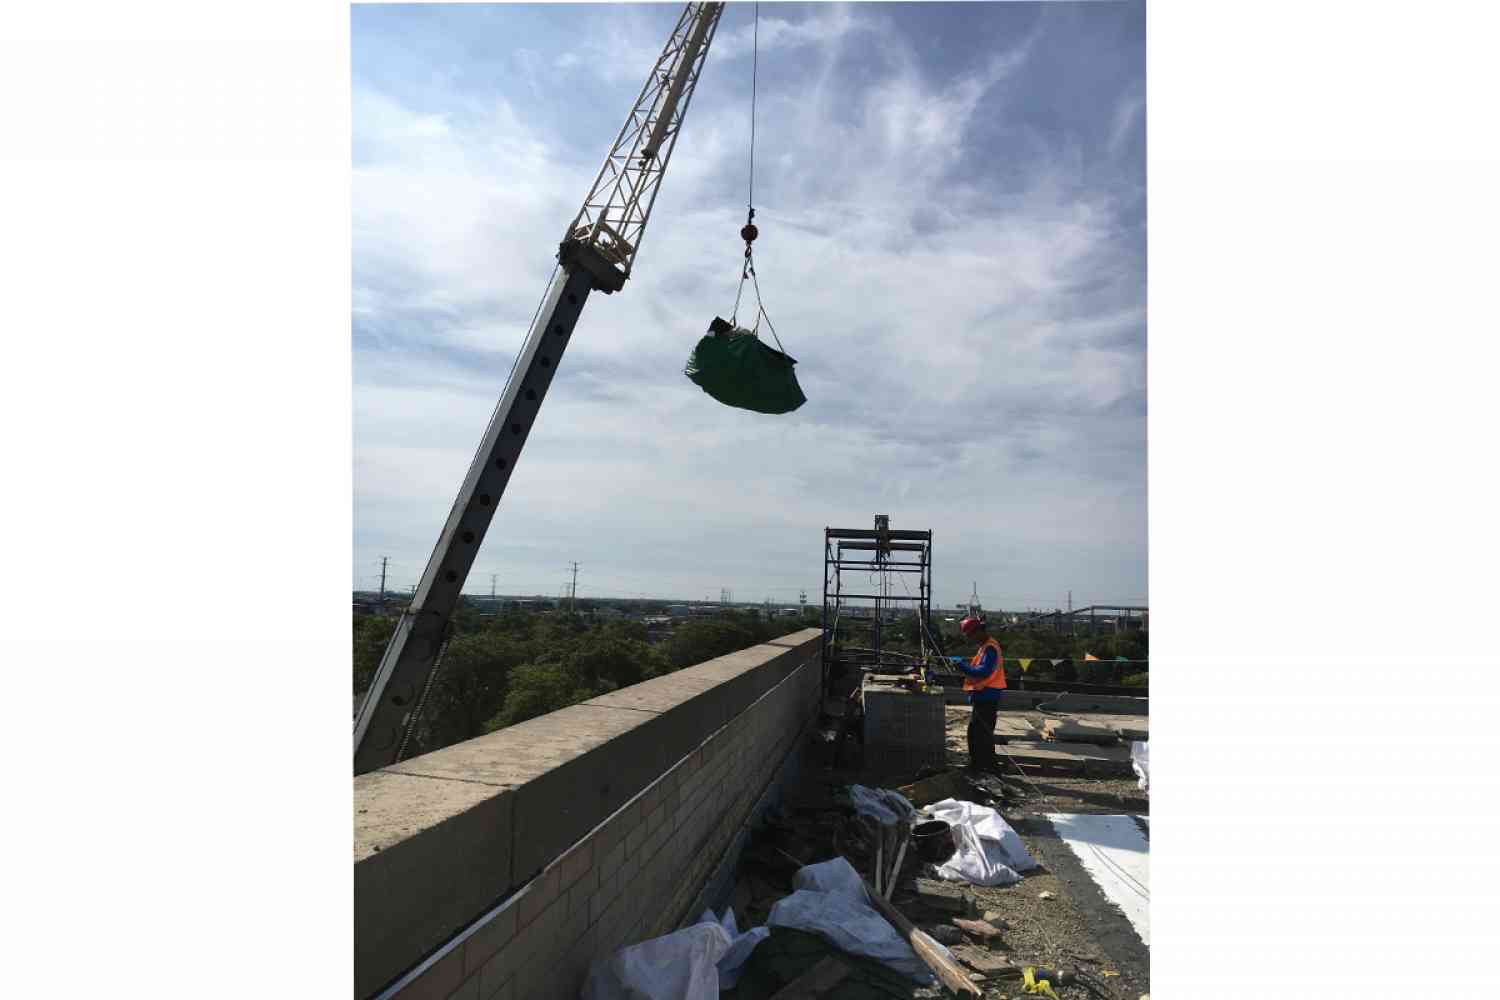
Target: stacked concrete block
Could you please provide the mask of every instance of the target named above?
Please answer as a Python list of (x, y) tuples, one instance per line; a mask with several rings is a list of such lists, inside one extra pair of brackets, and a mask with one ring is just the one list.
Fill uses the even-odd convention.
[[(591, 962), (630, 944), (670, 931), (698, 915), (688, 913), (709, 875), (723, 859), (781, 763), (813, 720), (820, 676), (818, 632), (810, 631), (657, 679), (671, 684), (648, 682), (453, 748), (356, 779), (356, 803), (385, 817), (378, 829), (356, 827), (356, 996), (368, 997), (432, 948), (433, 935), (447, 929), (434, 958), (395, 982), (399, 1000), (576, 996)], [(413, 815), (411, 788), (392, 789), (395, 781), (416, 782), (433, 800)], [(487, 893), (504, 902), (476, 926), (472, 921), (487, 909), (472, 902)], [(551, 754), (552, 766), (526, 776), (519, 771)], [(461, 885), (465, 872), (485, 871), (484, 885)], [(381, 862), (382, 853), (411, 853), (402, 866)], [(519, 876), (524, 884), (517, 892), (494, 887)], [(454, 926), (451, 914), (468, 907), (469, 919)], [(373, 851), (369, 840), (386, 838), (395, 842)], [(561, 849), (555, 846), (571, 830), (577, 831)], [(423, 885), (423, 871), (441, 875)], [(484, 809), (485, 821), (466, 819)]]
[(943, 693), (923, 693), (866, 680), (862, 689), (866, 766), (879, 773), (893, 775), (914, 775), (925, 767), (946, 767), (946, 738), (945, 697)]

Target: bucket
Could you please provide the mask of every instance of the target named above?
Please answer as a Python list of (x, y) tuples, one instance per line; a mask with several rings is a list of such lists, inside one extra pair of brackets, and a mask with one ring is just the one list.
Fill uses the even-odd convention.
[(929, 820), (918, 824), (912, 828), (912, 845), (918, 856), (931, 864), (940, 865), (949, 860), (956, 852), (956, 842), (950, 824), (941, 820)]

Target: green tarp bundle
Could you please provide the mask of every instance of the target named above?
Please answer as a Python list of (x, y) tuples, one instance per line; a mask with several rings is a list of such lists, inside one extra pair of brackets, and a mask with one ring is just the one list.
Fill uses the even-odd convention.
[(701, 338), (688, 360), (684, 373), (713, 398), (727, 405), (768, 414), (780, 414), (795, 410), (806, 401), (793, 370), (796, 361), (788, 355), (764, 344), (752, 333), (716, 317), (708, 334)]

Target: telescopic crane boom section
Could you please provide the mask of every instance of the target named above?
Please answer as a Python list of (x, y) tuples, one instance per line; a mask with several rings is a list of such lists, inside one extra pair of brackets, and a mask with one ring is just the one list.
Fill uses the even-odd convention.
[(557, 268), (412, 599), (394, 631), (354, 724), (354, 773), (359, 774), (398, 762), (420, 716), (446, 646), (448, 625), (481, 544), (590, 291), (618, 292), (628, 277), (722, 11), (723, 3), (687, 3), (559, 249)]

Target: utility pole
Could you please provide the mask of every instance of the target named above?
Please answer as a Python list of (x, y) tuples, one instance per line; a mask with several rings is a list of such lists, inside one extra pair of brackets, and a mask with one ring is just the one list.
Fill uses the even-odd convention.
[(388, 560), (388, 556), (382, 556), (381, 580), (380, 585), (380, 598), (379, 602), (381, 607), (384, 608), (384, 603), (386, 584), (386, 568)]
[(571, 611), (576, 614), (576, 586), (577, 578), (578, 564), (575, 560), (572, 564), (572, 577), (571, 600)]
[(491, 595), (492, 603), (496, 598), (496, 585), (498, 574), (494, 573), (491, 573), (492, 586), (491, 591)]

